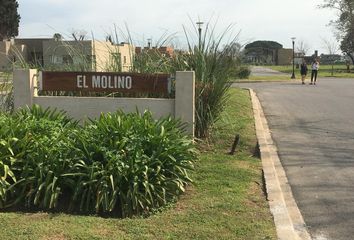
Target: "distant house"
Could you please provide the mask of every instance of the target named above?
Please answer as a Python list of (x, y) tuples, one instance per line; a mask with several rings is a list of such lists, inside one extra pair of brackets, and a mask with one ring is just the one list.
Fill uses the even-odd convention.
[(4, 41), (0, 42), (0, 71), (2, 71), (8, 68), (9, 66), (10, 58), (10, 54), (11, 42), (9, 41)]
[(288, 65), (292, 64), (293, 50), (291, 49), (282, 48), (277, 50), (276, 61), (275, 65)]
[(304, 56), (303, 58), (307, 64), (311, 64), (315, 59), (320, 60), (318, 55), (318, 51), (316, 49), (312, 55)]
[[(87, 40), (81, 41), (45, 41), (44, 43), (43, 50), (44, 66), (48, 68), (52, 67), (56, 68), (61, 65), (73, 65), (91, 71), (103, 71), (114, 68), (115, 70), (122, 71), (129, 71), (132, 64), (132, 54), (133, 48), (131, 45), (123, 43), (122, 44), (114, 45), (109, 42), (106, 42)], [(120, 66), (112, 66), (117, 64)]]
[[(15, 44), (13, 48), (15, 52), (16, 50), (17, 52), (18, 46), (24, 46), (26, 51), (21, 53), (23, 58), (22, 60), (23, 60), (30, 64), (44, 66), (44, 60), (43, 56), (44, 42), (54, 40), (51, 38), (20, 38), (16, 39), (12, 39)], [(16, 53), (17, 57), (19, 58), (22, 56), (18, 53)]]
[(44, 39), (40, 38), (30, 38), (26, 39), (14, 39), (10, 41), (6, 41), (0, 42), (0, 69), (4, 69), (9, 68), (14, 61), (18, 61), (20, 59), (36, 66), (41, 66), (47, 69), (64, 69), (71, 64), (77, 68), (89, 71), (103, 71), (107, 69), (112, 69), (114, 64), (114, 70), (125, 71), (129, 71), (132, 66), (132, 61), (134, 54), (134, 47), (128, 43), (114, 44), (104, 41), (104, 42), (93, 40), (65, 41), (55, 38), (48, 38)]
[(3, 71), (8, 69), (12, 67), (12, 63), (15, 61), (21, 60), (18, 58), (27, 59), (28, 59), (27, 47), (24, 45), (15, 43), (13, 39), (9, 41), (0, 41), (0, 71)]
[(339, 63), (343, 63), (347, 62), (343, 59), (343, 56), (338, 54), (321, 54), (320, 56), (320, 60), (321, 64), (328, 64)]
[[(271, 51), (264, 52), (264, 50), (256, 52), (258, 51), (254, 48), (253, 50), (248, 52), (246, 55), (248, 62), (258, 64), (264, 64), (285, 65), (291, 65), (293, 60), (293, 49), (282, 48), (276, 49), (275, 49)], [(295, 52), (294, 57), (294, 62), (295, 64), (299, 64), (301, 63), (304, 56), (301, 53)]]
[(284, 65), (291, 65), (293, 62), (293, 57), (294, 57), (294, 62), (297, 66), (303, 61), (304, 55), (299, 52), (294, 52), (294, 56), (293, 55), (293, 48), (284, 48), (279, 42), (260, 40), (262, 41), (256, 41), (246, 45), (244, 51), (246, 62), (253, 64), (261, 64)]
[(170, 46), (163, 46), (156, 48), (158, 47), (152, 47), (148, 46), (150, 47), (143, 47), (145, 48), (140, 47), (136, 47), (135, 49), (135, 53), (138, 55), (144, 52), (152, 52), (150, 53), (156, 52), (162, 55), (163, 56), (169, 57), (173, 57), (174, 55), (174, 48)]

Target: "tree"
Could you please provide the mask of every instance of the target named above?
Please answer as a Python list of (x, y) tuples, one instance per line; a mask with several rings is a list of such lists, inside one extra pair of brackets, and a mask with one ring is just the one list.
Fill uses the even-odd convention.
[(329, 8), (334, 9), (338, 12), (338, 16), (336, 20), (331, 21), (331, 24), (336, 28), (337, 32), (337, 38), (340, 42), (340, 47), (341, 51), (350, 57), (354, 64), (354, 38), (353, 40), (354, 32), (354, 0), (324, 0), (324, 4), (319, 6), (323, 8)]
[(240, 59), (242, 46), (241, 44), (236, 42), (232, 42), (224, 47), (224, 51), (226, 52), (228, 56), (235, 60), (239, 61)]
[(339, 49), (337, 43), (338, 42), (327, 40), (329, 39), (322, 38), (323, 46), (327, 51), (330, 56), (330, 60), (332, 68), (331, 73), (332, 77), (334, 74), (334, 61), (333, 57), (337, 52)]
[(56, 41), (62, 41), (63, 40), (63, 36), (59, 33), (55, 33), (53, 36), (53, 39)]
[(253, 58), (253, 61), (270, 64), (274, 63), (276, 59), (276, 54), (277, 50), (282, 48), (283, 46), (280, 44), (276, 42), (272, 41), (255, 41), (251, 43), (250, 43), (245, 46), (245, 55), (249, 57)]
[(301, 41), (298, 41), (296, 50), (304, 56), (306, 55), (310, 48), (308, 44), (303, 40), (299, 40)]
[(354, 31), (353, 29), (347, 33), (343, 38), (341, 41), (340, 46), (340, 48), (344, 54), (345, 53), (348, 57), (349, 56), (353, 64), (354, 64)]
[(71, 31), (71, 35), (75, 41), (81, 41), (85, 40), (87, 33), (88, 32), (82, 29), (80, 30), (72, 29)]
[(18, 30), (19, 26), (20, 16), (17, 11), (18, 7), (18, 2), (15, 0), (0, 0), (0, 41), (14, 37), (18, 35)]
[(245, 49), (259, 48), (270, 49), (279, 49), (283, 47), (282, 45), (277, 42), (273, 41), (255, 41), (251, 43), (250, 43), (245, 46)]

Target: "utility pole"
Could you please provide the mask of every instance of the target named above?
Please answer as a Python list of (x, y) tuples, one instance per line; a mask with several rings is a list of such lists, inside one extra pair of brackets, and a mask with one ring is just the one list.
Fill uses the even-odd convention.
[(295, 39), (297, 38), (293, 37), (291, 38), (292, 42), (292, 47), (293, 47), (292, 51), (293, 49), (292, 54), (293, 52), (292, 61), (293, 67), (291, 79), (295, 79), (295, 64), (294, 66), (295, 55), (294, 49)]
[(153, 38), (149, 38), (147, 39), (148, 43), (148, 49), (151, 49), (152, 39)]
[(198, 29), (199, 43), (198, 48), (200, 51), (201, 47), (201, 40), (202, 28), (201, 27), (204, 23), (200, 21), (196, 22), (196, 24), (198, 25)]

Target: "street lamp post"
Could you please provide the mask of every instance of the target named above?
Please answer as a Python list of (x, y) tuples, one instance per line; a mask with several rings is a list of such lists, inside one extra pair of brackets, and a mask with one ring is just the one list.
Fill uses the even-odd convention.
[(149, 38), (147, 39), (148, 43), (148, 49), (151, 49), (152, 39), (153, 38)]
[(294, 47), (295, 41), (296, 38), (294, 37), (291, 38), (292, 42), (292, 59), (293, 69), (291, 79), (295, 79), (295, 67), (294, 63), (295, 57)]
[(198, 33), (199, 41), (199, 45), (198, 46), (200, 50), (201, 47), (201, 36), (202, 30), (201, 26), (203, 25), (203, 22), (199, 21), (195, 23), (198, 25)]

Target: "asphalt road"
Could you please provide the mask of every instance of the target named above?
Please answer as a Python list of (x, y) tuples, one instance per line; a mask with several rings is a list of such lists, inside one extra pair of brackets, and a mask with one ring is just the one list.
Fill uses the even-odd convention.
[(279, 156), (285, 170), (296, 201), (311, 235), (315, 239), (333, 239), (337, 240), (348, 239), (354, 239), (354, 79), (319, 79), (317, 85), (302, 85), (298, 82), (279, 83), (271, 83), (235, 84), (242, 87), (249, 87), (255, 90), (260, 100), (275, 142), (278, 148)]
[(271, 69), (266, 67), (258, 66), (251, 66), (251, 75), (260, 76), (289, 76), (289, 74), (284, 73), (274, 70)]

